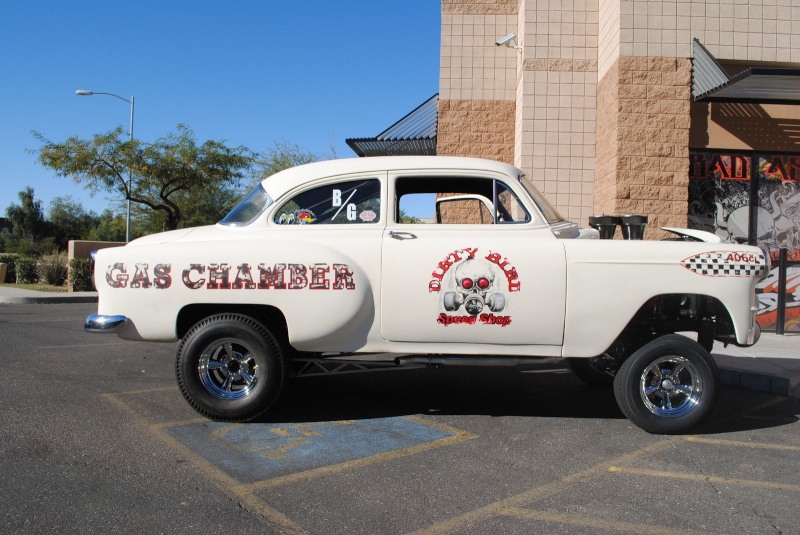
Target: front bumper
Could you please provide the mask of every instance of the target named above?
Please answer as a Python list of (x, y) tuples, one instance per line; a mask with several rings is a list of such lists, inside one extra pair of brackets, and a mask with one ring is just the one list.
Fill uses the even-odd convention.
[(84, 327), (84, 331), (91, 333), (117, 333), (125, 324), (128, 320), (127, 317), (120, 315), (105, 315), (93, 314), (87, 317)]

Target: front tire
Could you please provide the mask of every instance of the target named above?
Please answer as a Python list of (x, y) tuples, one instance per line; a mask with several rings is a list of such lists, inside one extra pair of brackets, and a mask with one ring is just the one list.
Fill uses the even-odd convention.
[(204, 416), (218, 421), (241, 422), (252, 420), (265, 412), (278, 398), (286, 378), (286, 369), (283, 352), (277, 338), (262, 324), (248, 316), (230, 313), (211, 316), (194, 325), (184, 337), (176, 354), (176, 379), (182, 395), (197, 412)]
[(719, 375), (717, 366), (710, 354), (696, 342), (680, 335), (665, 335), (647, 343), (625, 360), (614, 378), (614, 391), (619, 407), (628, 419), (647, 432), (659, 434), (674, 434), (684, 432), (704, 419), (712, 410), (718, 393)]

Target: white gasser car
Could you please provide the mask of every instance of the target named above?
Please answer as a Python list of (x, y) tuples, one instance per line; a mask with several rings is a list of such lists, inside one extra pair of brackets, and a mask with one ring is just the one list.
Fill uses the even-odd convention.
[[(757, 341), (755, 285), (766, 270), (766, 255), (757, 247), (723, 244), (711, 234), (687, 230), (673, 241), (599, 240), (595, 231), (564, 220), (517, 167), (492, 161), (449, 157), (379, 157), (318, 162), (289, 169), (266, 178), (217, 225), (173, 231), (140, 238), (123, 247), (99, 250), (95, 256), (95, 281), (100, 307), (85, 323), (88, 332), (112, 332), (127, 340), (181, 341), (176, 358), (177, 383), (186, 400), (203, 416), (222, 421), (248, 421), (264, 413), (278, 397), (289, 375), (407, 365), (502, 365), (531, 363), (534, 358), (567, 358), (578, 377), (593, 385), (612, 385), (621, 410), (633, 423), (652, 433), (678, 433), (689, 428), (711, 412), (718, 390), (718, 371), (709, 353), (714, 341), (747, 346)], [(394, 354), (387, 360), (358, 358), (363, 353)], [(421, 210), (432, 217), (421, 219), (409, 216)], [(676, 333), (696, 332), (696, 340)]]

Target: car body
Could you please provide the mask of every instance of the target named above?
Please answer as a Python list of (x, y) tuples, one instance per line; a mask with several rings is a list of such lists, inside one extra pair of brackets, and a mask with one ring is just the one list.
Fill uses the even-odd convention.
[[(319, 162), (285, 170), (265, 179), (220, 224), (155, 234), (95, 254), (95, 283), (99, 293), (98, 313), (86, 321), (89, 332), (114, 332), (127, 340), (182, 341), (178, 354), (178, 380), (185, 397), (201, 413), (221, 420), (248, 420), (262, 413), (277, 396), (295, 360), (329, 354), (385, 353), (403, 355), (396, 363), (506, 364), (542, 357), (569, 358), (577, 374), (589, 382), (622, 383), (619, 372), (642, 351), (649, 355), (664, 344), (680, 358), (648, 370), (641, 361), (627, 380), (645, 403), (638, 425), (650, 431), (678, 433), (704, 416), (716, 392), (716, 370), (708, 353), (714, 340), (748, 346), (757, 340), (755, 285), (766, 270), (765, 253), (752, 246), (723, 244), (694, 230), (673, 241), (603, 240), (561, 217), (517, 167), (493, 161), (451, 157), (380, 157)], [(434, 220), (406, 216), (416, 205), (433, 206)], [(674, 403), (695, 407), (687, 417), (663, 406)], [(673, 333), (697, 331), (697, 342)], [(619, 384), (617, 398), (625, 397), (625, 384)], [(640, 386), (643, 380), (658, 388)]]

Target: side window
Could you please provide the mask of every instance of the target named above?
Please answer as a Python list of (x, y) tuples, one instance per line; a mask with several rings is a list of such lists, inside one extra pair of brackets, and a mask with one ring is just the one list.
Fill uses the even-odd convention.
[(487, 224), (527, 222), (531, 220), (530, 215), (513, 192), (501, 181), (488, 178), (460, 177), (399, 177), (395, 184), (398, 201), (398, 223), (413, 223), (454, 224)]
[(274, 222), (279, 224), (298, 225), (311, 224), (315, 225), (326, 224), (362, 224), (377, 223), (380, 218), (380, 181), (376, 179), (369, 179), (329, 184), (308, 190), (296, 195), (276, 212)]

